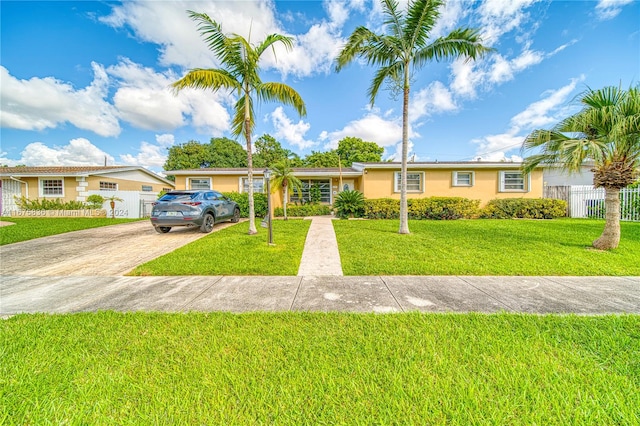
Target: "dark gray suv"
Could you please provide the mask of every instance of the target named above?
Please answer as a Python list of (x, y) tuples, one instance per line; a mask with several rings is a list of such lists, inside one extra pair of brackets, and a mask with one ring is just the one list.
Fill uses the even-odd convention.
[(215, 223), (224, 221), (239, 222), (240, 212), (238, 204), (214, 190), (178, 190), (166, 193), (153, 206), (150, 220), (156, 231), (160, 233), (168, 233), (173, 226), (198, 226), (201, 232), (208, 233), (212, 231)]

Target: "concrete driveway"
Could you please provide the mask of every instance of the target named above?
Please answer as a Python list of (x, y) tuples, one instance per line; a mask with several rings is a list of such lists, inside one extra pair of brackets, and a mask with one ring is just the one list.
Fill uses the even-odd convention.
[[(206, 235), (193, 228), (180, 227), (174, 228), (167, 234), (158, 234), (148, 220), (71, 232), (8, 245), (0, 246), (0, 274), (16, 276), (111, 276), (124, 275), (138, 265), (179, 248)], [(234, 224), (221, 223), (215, 225), (213, 233)]]

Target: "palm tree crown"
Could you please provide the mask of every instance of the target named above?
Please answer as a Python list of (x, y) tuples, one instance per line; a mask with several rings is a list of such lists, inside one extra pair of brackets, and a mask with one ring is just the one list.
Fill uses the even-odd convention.
[(398, 10), (398, 2), (394, 0), (382, 0), (386, 34), (377, 34), (362, 26), (355, 29), (337, 58), (336, 71), (339, 71), (358, 57), (365, 59), (368, 65), (379, 67), (367, 92), (372, 106), (383, 83), (387, 81), (403, 91), (403, 117), (400, 228), (399, 233), (409, 233), (406, 191), (406, 179), (408, 140), (408, 110), (411, 73), (420, 69), (429, 62), (461, 57), (472, 60), (492, 50), (481, 44), (481, 39), (477, 30), (466, 28), (455, 29), (446, 36), (431, 39), (430, 34), (440, 15), (440, 9), (443, 4), (443, 0), (418, 0), (410, 1), (405, 14)]
[(583, 108), (577, 113), (563, 120), (549, 130), (534, 130), (524, 141), (523, 152), (539, 151), (524, 160), (523, 170), (528, 173), (540, 164), (552, 164), (559, 165), (570, 172), (579, 172), (585, 161), (593, 161), (594, 186), (605, 188), (605, 207), (607, 211), (605, 229), (601, 237), (593, 243), (596, 248), (608, 249), (617, 247), (620, 238), (619, 215), (619, 190), (633, 183), (640, 173), (640, 86), (633, 87), (628, 90), (610, 86), (597, 90), (588, 89), (579, 96)]
[(287, 210), (288, 194), (289, 188), (302, 194), (303, 185), (301, 180), (295, 176), (293, 170), (290, 165), (290, 160), (286, 159), (282, 159), (271, 166), (272, 170), (272, 179), (271, 177), (272, 191), (274, 192), (280, 189), (283, 189), (283, 207), (284, 219), (287, 220)]
[(232, 120), (232, 134), (237, 137), (244, 134), (247, 146), (249, 193), (249, 234), (257, 233), (255, 226), (253, 195), (253, 170), (251, 138), (255, 124), (254, 96), (258, 101), (274, 101), (291, 106), (302, 116), (306, 116), (306, 107), (300, 95), (292, 87), (280, 82), (262, 82), (259, 75), (259, 61), (262, 54), (270, 47), (274, 49), (276, 43), (282, 43), (288, 51), (293, 47), (293, 38), (272, 33), (255, 46), (238, 34), (224, 34), (220, 24), (214, 21), (206, 14), (189, 11), (189, 17), (198, 23), (198, 30), (210, 49), (221, 64), (221, 68), (213, 69), (192, 69), (181, 79), (172, 84), (176, 92), (186, 88), (192, 88), (216, 91), (223, 89), (234, 91), (238, 95)]

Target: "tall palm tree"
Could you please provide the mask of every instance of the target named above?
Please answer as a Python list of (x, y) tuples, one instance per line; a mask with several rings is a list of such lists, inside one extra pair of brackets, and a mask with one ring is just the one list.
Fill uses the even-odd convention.
[(474, 59), (492, 50), (482, 45), (478, 30), (466, 28), (455, 29), (445, 36), (431, 39), (430, 34), (440, 15), (440, 9), (443, 4), (443, 0), (410, 0), (405, 14), (398, 10), (398, 2), (394, 0), (382, 0), (383, 11), (386, 18), (384, 22), (386, 34), (377, 34), (362, 26), (355, 29), (337, 58), (336, 72), (339, 71), (358, 57), (365, 59), (368, 64), (379, 67), (368, 90), (372, 106), (380, 88), (385, 81), (390, 82), (394, 87), (403, 91), (402, 165), (401, 172), (400, 234), (409, 234), (406, 186), (408, 139), (410, 78), (414, 72), (420, 69), (429, 62), (453, 58), (464, 57), (468, 60)]
[(594, 186), (605, 188), (605, 199), (606, 221), (602, 235), (592, 243), (595, 248), (603, 250), (617, 248), (620, 238), (620, 204), (619, 195), (620, 189), (632, 184), (640, 174), (640, 84), (627, 90), (611, 86), (596, 90), (588, 89), (579, 97), (583, 107), (581, 111), (561, 121), (550, 130), (536, 130), (527, 136), (523, 145), (523, 152), (540, 149), (540, 152), (526, 158), (523, 165), (523, 170), (528, 173), (540, 164), (558, 164), (571, 173), (579, 172), (584, 162), (588, 160), (594, 162)]
[(262, 82), (259, 76), (259, 61), (262, 54), (270, 47), (274, 49), (276, 43), (282, 43), (287, 50), (292, 50), (293, 38), (275, 34), (268, 35), (261, 43), (254, 45), (238, 34), (226, 34), (222, 32), (221, 25), (210, 18), (207, 14), (188, 11), (190, 18), (198, 23), (198, 30), (210, 49), (214, 53), (222, 67), (215, 69), (192, 69), (181, 79), (172, 84), (176, 92), (186, 88), (192, 88), (216, 91), (223, 89), (236, 92), (238, 96), (232, 121), (232, 134), (236, 137), (244, 135), (246, 141), (248, 169), (249, 227), (249, 234), (256, 234), (253, 188), (253, 169), (251, 136), (255, 125), (254, 97), (260, 101), (276, 101), (294, 107), (301, 116), (306, 116), (305, 103), (297, 92), (286, 84), (278, 82)]
[(287, 213), (288, 191), (290, 187), (295, 191), (302, 192), (303, 186), (302, 181), (293, 175), (293, 170), (290, 166), (290, 161), (287, 159), (283, 159), (271, 165), (272, 172), (272, 176), (271, 180), (272, 190), (274, 192), (281, 189), (283, 190), (283, 204), (284, 220), (287, 220)]

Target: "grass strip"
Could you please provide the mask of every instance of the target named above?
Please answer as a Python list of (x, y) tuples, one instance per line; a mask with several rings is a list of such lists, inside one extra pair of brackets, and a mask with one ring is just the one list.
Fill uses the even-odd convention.
[(640, 223), (626, 222), (621, 223), (622, 238), (618, 248), (610, 251), (593, 250), (590, 245), (602, 232), (605, 221), (597, 220), (563, 219), (559, 220), (468, 220), (446, 221), (410, 221), (411, 235), (401, 235), (397, 233), (399, 222), (395, 220), (333, 221), (338, 242), (344, 275), (521, 275), (636, 276), (640, 274)]
[(258, 235), (248, 235), (248, 221), (211, 234), (174, 251), (137, 267), (129, 275), (296, 275), (300, 264), (310, 220), (274, 220), (273, 225), (273, 246), (267, 245), (267, 229), (258, 227)]
[(15, 223), (15, 225), (11, 225), (0, 227), (0, 245), (9, 244), (57, 234), (80, 230), (100, 227), (142, 220), (140, 219), (88, 218), (15, 218), (1, 217), (2, 221)]
[(0, 322), (0, 423), (7, 424), (307, 424), (494, 424), (527, 425), (533, 424), (636, 425), (640, 420), (640, 316), (547, 316), (512, 314), (421, 314), (253, 313), (249, 314), (207, 313), (170, 314), (101, 312), (66, 315), (19, 315)]

